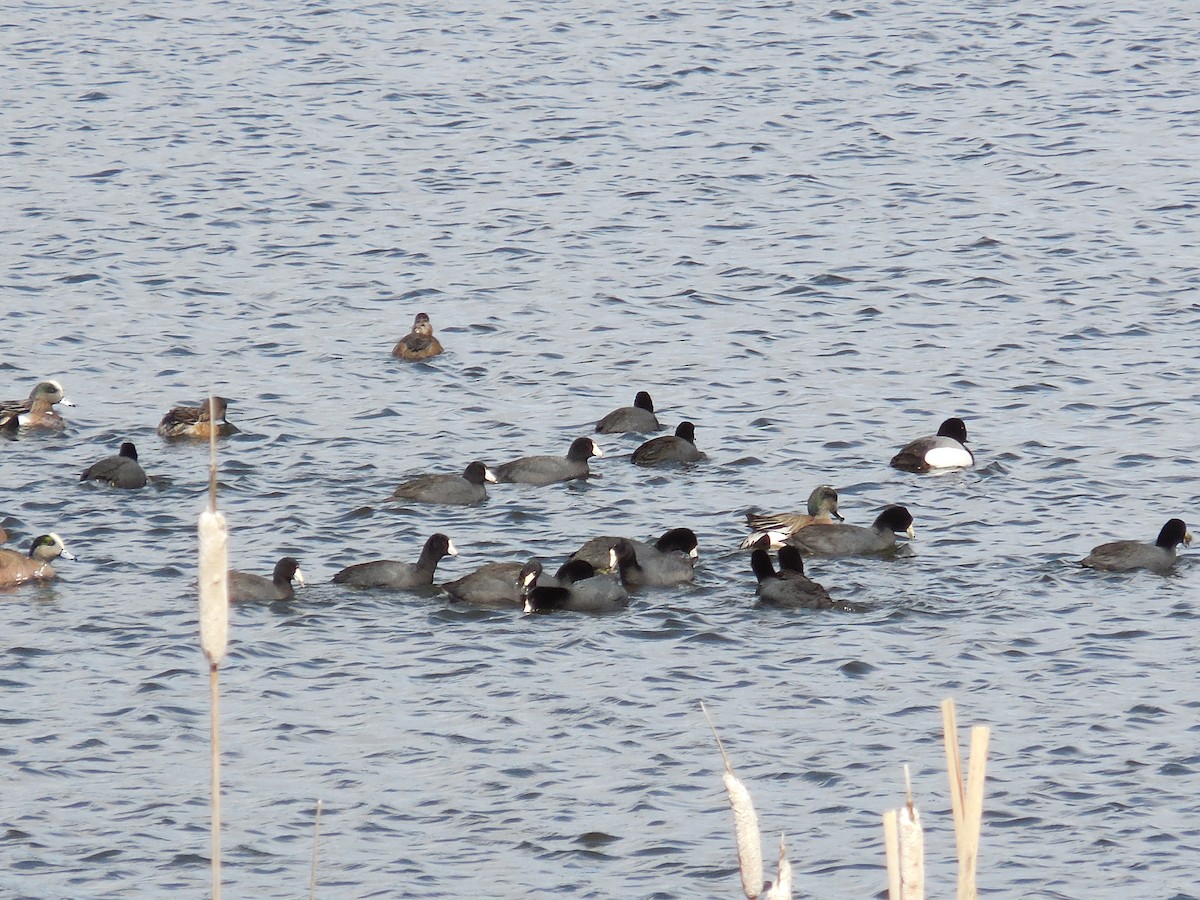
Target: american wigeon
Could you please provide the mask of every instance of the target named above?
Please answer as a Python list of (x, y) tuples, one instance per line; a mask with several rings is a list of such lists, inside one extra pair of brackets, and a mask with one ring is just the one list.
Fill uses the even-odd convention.
[(59, 430), (65, 428), (65, 421), (54, 408), (57, 403), (72, 408), (74, 403), (65, 397), (62, 385), (56, 380), (47, 380), (38, 383), (31, 391), (26, 400), (19, 400), (0, 402), (0, 428), (7, 427), (45, 428)]
[(820, 485), (810, 493), (807, 503), (807, 513), (756, 514), (750, 513), (746, 515), (747, 524), (754, 532), (741, 543), (741, 549), (752, 549), (764, 535), (769, 538), (771, 549), (778, 548), (787, 537), (803, 528), (813, 525), (830, 525), (836, 520), (844, 520), (838, 511), (839, 498), (836, 490), (827, 485)]
[(0, 549), (0, 587), (13, 586), (32, 580), (46, 580), (53, 579), (56, 573), (50, 564), (52, 560), (61, 557), (71, 560), (76, 559), (66, 548), (61, 538), (55, 533), (41, 535), (33, 540), (27, 555), (11, 549)]

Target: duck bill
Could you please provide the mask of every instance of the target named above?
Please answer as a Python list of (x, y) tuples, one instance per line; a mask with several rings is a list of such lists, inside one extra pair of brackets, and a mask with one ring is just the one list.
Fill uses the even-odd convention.
[(910, 525), (905, 533), (910, 540), (915, 540), (915, 531), (914, 527)]
[(305, 578), (301, 570), (298, 567), (293, 574), (293, 581), (300, 587), (306, 587), (307, 585)]
[(61, 551), (60, 556), (65, 559), (73, 561), (77, 560), (77, 557), (65, 548), (64, 547)]
[(490, 468), (485, 468), (485, 472), (484, 477), (485, 482), (497, 483), (497, 477)]
[(61, 405), (74, 408), (76, 404), (68, 398), (64, 397), (58, 402)]
[(459, 552), (452, 540), (448, 542), (447, 551), (447, 555), (452, 556), (457, 556)]

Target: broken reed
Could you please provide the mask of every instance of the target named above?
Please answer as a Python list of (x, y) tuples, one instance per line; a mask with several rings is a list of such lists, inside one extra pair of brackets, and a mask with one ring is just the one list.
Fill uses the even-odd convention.
[[(957, 900), (977, 900), (976, 874), (983, 804), (986, 762), (990, 731), (986, 726), (975, 726), (971, 732), (967, 779), (964, 787), (954, 701), (948, 698), (942, 702), (943, 734), (954, 824), (958, 863)], [(903, 808), (886, 812), (883, 817), (888, 870), (889, 900), (924, 900), (923, 839), (919, 814), (914, 805), (905, 766), (907, 800)]]
[[(990, 729), (982, 725), (972, 728), (967, 777), (964, 787), (954, 703), (951, 698), (942, 702), (944, 740), (958, 859), (957, 900), (977, 900), (976, 873), (983, 804), (986, 763)], [(736, 774), (705, 704), (701, 702), (700, 707), (711, 729), (724, 765), (723, 779), (734, 817), (734, 834), (743, 891), (749, 900), (791, 900), (793, 873), (781, 838), (778, 876), (774, 884), (763, 880), (761, 837), (757, 816), (749, 791)], [(906, 802), (903, 807), (883, 813), (889, 900), (925, 900), (924, 841), (919, 812), (913, 801), (908, 765), (904, 766)]]

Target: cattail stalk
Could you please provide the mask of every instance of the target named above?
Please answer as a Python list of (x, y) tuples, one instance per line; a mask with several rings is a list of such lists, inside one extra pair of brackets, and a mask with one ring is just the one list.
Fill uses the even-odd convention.
[(703, 702), (701, 708), (712, 731), (725, 766), (723, 779), (734, 815), (736, 843), (743, 889), (748, 900), (792, 900), (793, 869), (787, 857), (785, 838), (781, 834), (777, 875), (774, 884), (764, 882), (760, 832), (756, 813), (748, 790), (736, 775), (711, 718)]
[(743, 890), (748, 900), (754, 900), (762, 891), (764, 882), (762, 864), (761, 838), (757, 817), (749, 791), (734, 773), (729, 759), (705, 705), (701, 702), (701, 708), (711, 728), (725, 766), (723, 779), (734, 816), (735, 839)]
[(216, 509), (217, 479), (215, 428), (210, 438), (209, 507), (200, 514), (198, 530), (199, 544), (199, 619), (201, 646), (209, 665), (211, 721), (210, 728), (212, 887), (213, 900), (219, 900), (221, 893), (220, 857), (219, 688), (218, 670), (226, 652), (228, 628), (228, 533), (225, 516)]

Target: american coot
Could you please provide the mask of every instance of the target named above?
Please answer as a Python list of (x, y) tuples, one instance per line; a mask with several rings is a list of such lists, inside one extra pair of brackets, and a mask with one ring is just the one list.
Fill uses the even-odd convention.
[(440, 585), (451, 596), (451, 602), (464, 602), (477, 605), (492, 606), (524, 605), (520, 595), (520, 577), (523, 569), (536, 570), (542, 586), (560, 586), (595, 575), (594, 569), (587, 563), (580, 561), (569, 561), (560, 568), (554, 576), (544, 575), (540, 560), (533, 559), (524, 564), (512, 562), (497, 562), (489, 563), (458, 579)]
[(607, 536), (589, 539), (571, 558), (585, 560), (595, 567), (607, 566), (609, 551), (623, 539), (632, 547), (635, 557), (633, 565), (629, 566), (624, 580), (628, 587), (673, 585), (693, 581), (695, 561), (698, 555), (698, 543), (695, 533), (690, 528), (675, 528), (667, 531), (653, 544), (626, 538)]
[(653, 402), (649, 392), (639, 391), (635, 397), (633, 406), (619, 408), (605, 415), (595, 426), (596, 433), (641, 433), (659, 431), (662, 427), (655, 415)]
[(741, 549), (749, 549), (756, 545), (763, 536), (769, 537), (771, 549), (778, 548), (788, 536), (810, 525), (830, 525), (835, 520), (844, 521), (838, 510), (839, 495), (830, 485), (820, 485), (812, 491), (807, 502), (807, 514), (747, 514), (747, 523), (753, 533), (742, 542)]
[(549, 456), (528, 456), (495, 467), (497, 481), (540, 485), (546, 485), (559, 482), (590, 477), (589, 458), (603, 456), (602, 451), (590, 437), (579, 437), (573, 441), (565, 457)]
[(974, 463), (974, 456), (966, 446), (967, 434), (965, 423), (959, 418), (947, 418), (941, 425), (936, 435), (924, 437), (913, 441), (906, 445), (891, 459), (890, 464), (893, 468), (913, 472), (925, 472), (935, 469), (971, 467)]
[(123, 442), (118, 455), (107, 457), (89, 467), (80, 475), (80, 481), (94, 480), (106, 482), (115, 487), (125, 489), (139, 489), (146, 485), (147, 479), (144, 471), (138, 461), (137, 451), (133, 442)]
[(786, 551), (790, 556), (787, 569), (780, 573), (776, 574), (764, 540), (763, 545), (753, 550), (751, 557), (751, 565), (758, 582), (756, 592), (762, 604), (795, 608), (827, 609), (833, 608), (834, 604), (825, 588), (804, 576), (802, 560), (796, 548), (788, 546), (781, 549), (780, 556), (782, 566)]
[(1128, 540), (1105, 543), (1094, 548), (1087, 557), (1080, 561), (1082, 566), (1105, 571), (1126, 571), (1138, 569), (1146, 569), (1161, 574), (1168, 572), (1176, 562), (1178, 545), (1190, 546), (1192, 538), (1184, 521), (1173, 517), (1164, 524), (1155, 543), (1151, 544)]
[(496, 482), (496, 475), (482, 462), (476, 461), (469, 464), (461, 475), (425, 475), (409, 480), (395, 489), (392, 496), (397, 499), (426, 503), (457, 505), (470, 505), (487, 500), (486, 482)]
[(66, 398), (61, 384), (54, 380), (46, 380), (38, 383), (31, 391), (27, 399), (0, 402), (0, 427), (13, 426), (59, 430), (65, 428), (65, 421), (53, 407), (59, 403), (72, 408), (75, 404)]
[(60, 556), (70, 560), (76, 559), (66, 548), (62, 540), (56, 533), (42, 535), (34, 539), (27, 555), (8, 549), (0, 549), (0, 587), (15, 586), (31, 580), (48, 580), (55, 577), (55, 571), (49, 563)]
[(207, 398), (195, 407), (180, 406), (170, 409), (163, 417), (157, 427), (157, 433), (164, 438), (180, 438), (184, 437), (209, 438), (214, 430), (217, 436), (226, 436), (238, 433), (238, 429), (226, 420), (226, 415), (228, 402), (225, 398), (214, 396), (211, 400)]
[(277, 562), (271, 578), (230, 570), (228, 574), (229, 602), (289, 600), (294, 597), (293, 581), (300, 587), (305, 587), (305, 581), (297, 560), (291, 557), (284, 557)]
[(695, 442), (694, 424), (686, 421), (678, 425), (674, 435), (654, 438), (640, 445), (632, 454), (632, 460), (636, 465), (649, 466), (671, 462), (695, 462), (704, 459), (705, 455), (697, 449)]
[(626, 608), (629, 603), (629, 596), (622, 577), (635, 563), (633, 549), (626, 541), (619, 541), (610, 551), (609, 565), (614, 571), (568, 582), (565, 578), (552, 585), (541, 584), (540, 572), (528, 568), (522, 571), (520, 582), (520, 597), (526, 613), (562, 610), (581, 612), (608, 612)]
[(904, 533), (912, 540), (914, 536), (912, 516), (904, 506), (892, 505), (883, 509), (870, 528), (844, 524), (805, 527), (786, 540), (808, 555), (839, 557), (885, 553), (894, 549), (896, 534)]
[(597, 574), (594, 566), (586, 560), (572, 557), (565, 562), (557, 571), (553, 577), (552, 581), (543, 574), (539, 580), (543, 583), (552, 583), (559, 586), (567, 586), (586, 579), (592, 578)]
[[(802, 556), (798, 548), (786, 544), (779, 548), (779, 570), (777, 577), (779, 583), (763, 591), (760, 595), (762, 604), (797, 608), (830, 609), (852, 612), (863, 612), (867, 608), (860, 604), (831, 598), (823, 586), (810, 580), (805, 574)], [(764, 552), (767, 548), (765, 541), (760, 547)]]
[(433, 357), (443, 352), (443, 347), (434, 335), (429, 317), (425, 312), (421, 312), (416, 315), (411, 332), (397, 343), (393, 349), (392, 355), (398, 358), (411, 361), (418, 361)]
[(332, 582), (358, 587), (402, 589), (431, 585), (438, 563), (446, 556), (455, 556), (458, 552), (453, 543), (445, 534), (436, 533), (428, 538), (416, 563), (411, 563), (383, 560), (353, 565), (343, 569), (333, 576)]
[(485, 565), (458, 579), (440, 585), (451, 596), (451, 602), (463, 602), (482, 605), (519, 605), (518, 577), (522, 569), (522, 563), (504, 562), (493, 562)]

